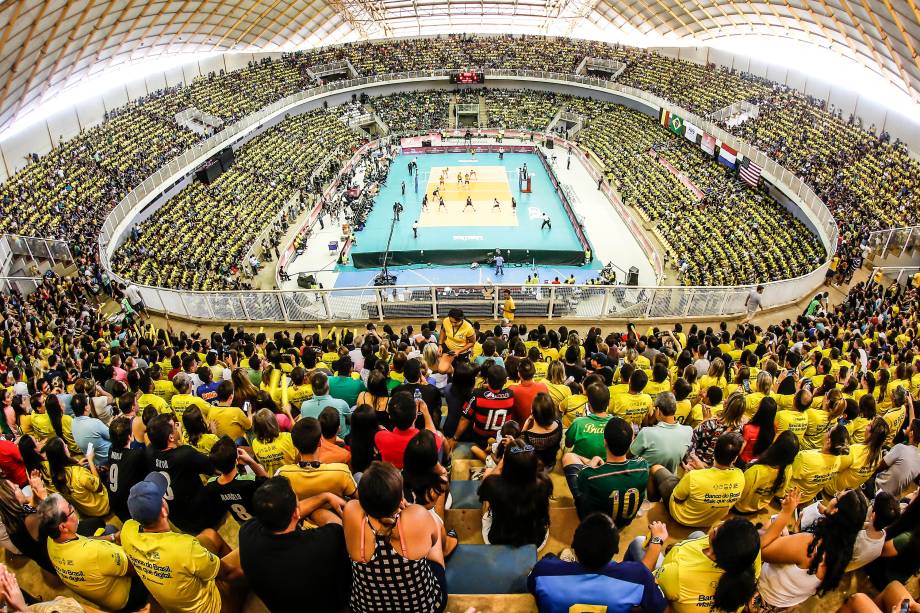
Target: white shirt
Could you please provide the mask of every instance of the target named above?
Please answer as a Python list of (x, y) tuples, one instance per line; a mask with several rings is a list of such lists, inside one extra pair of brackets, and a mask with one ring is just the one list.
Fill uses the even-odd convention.
[[(865, 528), (859, 532), (855, 541), (852, 558), (845, 570), (850, 572), (860, 568), (880, 557), (886, 538), (884, 529), (879, 538), (872, 538)], [(800, 525), (803, 530), (810, 528), (822, 515), (818, 509), (819, 503), (816, 502), (802, 510), (800, 521)]]
[(142, 297), (139, 290), (135, 284), (129, 284), (126, 288), (124, 293), (129, 300), (132, 305), (140, 303), (142, 301)]
[(920, 450), (917, 446), (901, 443), (894, 446), (884, 457), (884, 461), (888, 468), (877, 475), (876, 482), (877, 489), (886, 491), (897, 499), (905, 489), (920, 476)]

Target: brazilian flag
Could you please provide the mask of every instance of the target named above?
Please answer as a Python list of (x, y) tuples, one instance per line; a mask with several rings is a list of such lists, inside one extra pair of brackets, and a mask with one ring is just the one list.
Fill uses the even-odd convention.
[(683, 119), (675, 114), (671, 113), (669, 117), (668, 128), (670, 131), (679, 136), (683, 136), (685, 132), (685, 127)]

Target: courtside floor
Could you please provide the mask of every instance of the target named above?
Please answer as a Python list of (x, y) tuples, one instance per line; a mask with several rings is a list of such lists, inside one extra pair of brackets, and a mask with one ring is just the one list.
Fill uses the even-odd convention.
[[(583, 253), (579, 240), (548, 174), (537, 155), (528, 153), (505, 153), (503, 160), (491, 153), (436, 153), (438, 154), (400, 155), (392, 161), (387, 181), (378, 194), (364, 230), (356, 233), (357, 244), (351, 251), (354, 264), (359, 268), (379, 266), (382, 254), (386, 251), (394, 204), (399, 201), (404, 209), (395, 227), (390, 247), (390, 265), (401, 265), (435, 263), (439, 265), (471, 264), (475, 259), (483, 263), (495, 249), (501, 249), (507, 261), (542, 263), (573, 264)], [(518, 180), (518, 168), (526, 165), (531, 178), (532, 193), (520, 192)], [(415, 157), (419, 166), (418, 177), (408, 174), (408, 164)], [(550, 216), (552, 228), (541, 228), (543, 212)], [(417, 238), (413, 235), (412, 226), (417, 219), (419, 225)], [(427, 192), (428, 205), (422, 209), (422, 199)], [(511, 197), (517, 201), (516, 209), (512, 209)], [(403, 181), (406, 194), (402, 194)]]

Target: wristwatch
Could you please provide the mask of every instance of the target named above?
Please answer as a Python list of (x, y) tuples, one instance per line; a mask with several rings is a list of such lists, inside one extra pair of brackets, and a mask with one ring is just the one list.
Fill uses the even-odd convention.
[(664, 542), (662, 538), (658, 536), (652, 536), (649, 542), (649, 545), (662, 545)]

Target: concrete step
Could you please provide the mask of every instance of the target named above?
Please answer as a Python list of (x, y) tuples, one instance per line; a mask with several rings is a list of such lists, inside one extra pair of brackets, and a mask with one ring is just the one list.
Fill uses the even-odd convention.
[(465, 613), (468, 609), (473, 608), (479, 613), (537, 613), (537, 607), (534, 598), (528, 594), (515, 594), (495, 595), (488, 594), (484, 595), (449, 595), (446, 613)]

